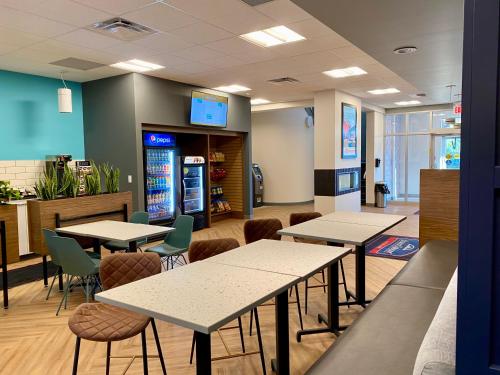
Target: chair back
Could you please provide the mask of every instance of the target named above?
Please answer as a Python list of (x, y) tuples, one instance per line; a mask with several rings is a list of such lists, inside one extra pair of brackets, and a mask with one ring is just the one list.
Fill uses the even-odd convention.
[(194, 218), (188, 215), (179, 215), (176, 219), (173, 225), (174, 231), (168, 234), (165, 238), (164, 242), (167, 244), (176, 248), (184, 249), (188, 249), (191, 242), (193, 228)]
[(80, 277), (91, 275), (95, 269), (95, 264), (89, 256), (74, 238), (64, 237), (56, 236), (58, 237), (52, 237), (52, 242), (57, 252), (61, 264), (60, 265), (63, 269), (64, 273), (74, 276), (82, 276)]
[(249, 220), (245, 222), (244, 226), (244, 230), (245, 242), (248, 244), (263, 239), (281, 240), (281, 235), (275, 233), (283, 228), (281, 221), (277, 219), (257, 219), (255, 220)]
[(126, 253), (122, 254), (114, 254), (103, 258), (100, 264), (100, 278), (104, 289), (110, 289), (157, 274), (161, 272), (161, 262), (158, 254), (152, 253)]
[(45, 228), (43, 231), (44, 238), (51, 260), (54, 265), (59, 266), (61, 265), (60, 262), (58, 253), (56, 248), (52, 239), (54, 237), (58, 237), (58, 234), (54, 231), (50, 229)]
[(195, 241), (191, 244), (188, 253), (189, 262), (191, 263), (203, 260), (208, 258), (225, 252), (239, 247), (239, 244), (237, 240), (232, 238), (225, 238), (221, 239), (218, 239)]
[(290, 225), (292, 226), (303, 223), (304, 222), (318, 218), (322, 216), (322, 214), (318, 212), (302, 212), (300, 213), (294, 213), (290, 214)]
[[(130, 217), (130, 223), (141, 224), (149, 224), (149, 216), (148, 212), (140, 211), (136, 211), (135, 213), (134, 211)], [(142, 245), (147, 243), (147, 238), (145, 238), (138, 241), (137, 240), (137, 245)]]

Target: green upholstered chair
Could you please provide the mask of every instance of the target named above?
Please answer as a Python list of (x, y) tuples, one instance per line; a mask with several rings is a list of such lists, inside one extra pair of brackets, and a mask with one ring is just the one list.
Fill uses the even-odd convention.
[[(112, 254), (116, 251), (129, 251), (129, 243), (121, 241), (110, 241), (103, 244), (104, 248), (110, 250)], [(146, 212), (140, 211), (132, 213), (129, 221), (130, 223), (143, 224), (149, 224), (149, 214)], [(139, 249), (141, 245), (147, 244), (147, 238), (145, 238), (136, 242)]]
[(194, 218), (188, 215), (179, 215), (173, 225), (174, 231), (166, 235), (164, 242), (159, 245), (149, 248), (145, 251), (157, 253), (161, 258), (163, 267), (167, 270), (174, 267), (175, 263), (180, 264), (181, 257), (185, 265), (187, 262), (183, 253), (188, 251), (191, 241)]
[(58, 236), (56, 232), (52, 230), (48, 229), (43, 229), (43, 233), (46, 245), (48, 249), (49, 255), (50, 255), (52, 264), (58, 267), (54, 275), (49, 289), (46, 298), (48, 300), (55, 281), (58, 277), (63, 275), (63, 273), (58, 254), (57, 250), (53, 244), (52, 237)]
[[(71, 284), (75, 278), (79, 281), (84, 290), (87, 302), (89, 301), (89, 297), (94, 290), (96, 286), (100, 286), (98, 275), (99, 271), (100, 260), (92, 258), (85, 252), (75, 239), (71, 238), (56, 236), (50, 238), (51, 244), (57, 253), (58, 260), (66, 277), (66, 283), (63, 297), (57, 309), (56, 315), (58, 315), (63, 303), (66, 310), (70, 290), (76, 285)], [(92, 285), (92, 291), (89, 289)]]

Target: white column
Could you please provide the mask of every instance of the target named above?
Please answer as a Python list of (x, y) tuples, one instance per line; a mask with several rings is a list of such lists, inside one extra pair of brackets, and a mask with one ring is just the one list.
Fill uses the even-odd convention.
[[(375, 182), (383, 180), (383, 156), (384, 114), (377, 111), (367, 112), (366, 119), (366, 203), (374, 205), (375, 201), (374, 186)], [(380, 167), (375, 166), (375, 159), (380, 159)]]

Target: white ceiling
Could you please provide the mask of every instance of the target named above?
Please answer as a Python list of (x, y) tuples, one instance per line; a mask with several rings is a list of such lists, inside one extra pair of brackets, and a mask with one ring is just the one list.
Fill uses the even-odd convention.
[[(312, 98), (314, 91), (336, 88), (363, 98), (368, 103), (392, 108), (394, 101), (408, 99), (419, 90), (417, 81), (411, 84), (311, 16), (289, 0), (275, 0), (253, 8), (240, 0), (38, 0), (0, 0), (0, 69), (23, 72), (52, 77), (58, 77), (62, 68), (48, 64), (53, 61), (71, 57), (81, 58), (108, 65), (120, 61), (136, 58), (160, 64), (167, 68), (149, 73), (154, 76), (210, 87), (236, 83), (252, 88), (248, 95), (255, 97), (262, 97), (275, 102), (292, 101)], [(134, 42), (125, 42), (85, 30), (87, 25), (113, 17), (120, 16), (156, 29), (159, 33)], [(283, 24), (307, 38), (303, 41), (267, 48), (256, 46), (241, 39), (237, 35)], [(64, 68), (66, 79), (82, 82), (125, 73), (121, 70), (106, 66), (87, 71)], [(355, 65), (363, 68), (369, 74), (353, 78), (333, 79), (323, 75), (322, 71)], [(300, 83), (282, 86), (271, 85), (266, 80), (287, 76), (298, 79)], [(400, 94), (373, 96), (366, 90), (395, 87), (401, 90)], [(422, 103), (433, 104), (439, 101), (428, 96)]]

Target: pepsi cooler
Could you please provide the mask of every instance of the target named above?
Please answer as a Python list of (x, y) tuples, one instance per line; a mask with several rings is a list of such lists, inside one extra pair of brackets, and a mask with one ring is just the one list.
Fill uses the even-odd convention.
[(201, 156), (185, 156), (179, 158), (181, 167), (180, 169), (181, 195), (181, 212), (185, 215), (190, 215), (194, 217), (193, 231), (203, 229), (206, 225), (206, 167), (205, 158)]

